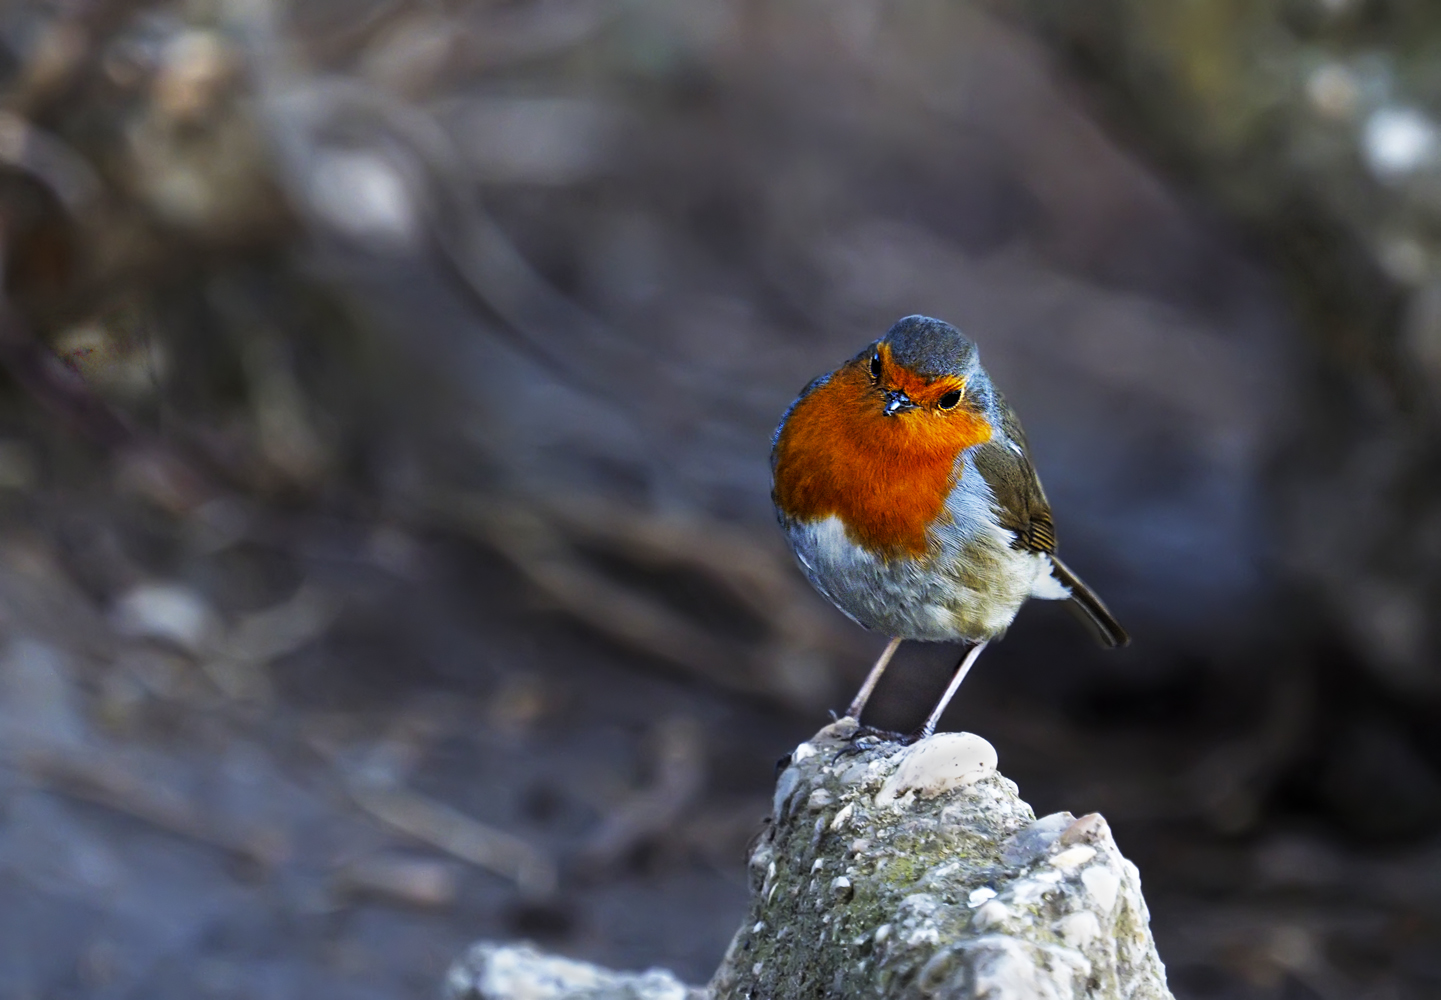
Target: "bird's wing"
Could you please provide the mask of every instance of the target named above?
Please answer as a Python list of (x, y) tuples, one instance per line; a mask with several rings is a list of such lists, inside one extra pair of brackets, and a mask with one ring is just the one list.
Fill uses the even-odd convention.
[(997, 394), (996, 403), (1002, 419), (989, 441), (972, 449), (971, 456), (978, 470), (993, 494), (1000, 524), (1015, 535), (1014, 546), (1030, 551), (1051, 553), (1055, 551), (1056, 541), (1050, 506), (1033, 464), (1023, 429), (1012, 408)]
[(1011, 407), (998, 394), (996, 402), (1002, 418), (1001, 425), (990, 441), (973, 449), (972, 456), (977, 469), (992, 491), (1000, 524), (1015, 534), (1014, 547), (1048, 555), (1052, 568), (1052, 574), (1071, 594), (1068, 604), (1090, 626), (1101, 643), (1112, 647), (1129, 645), (1129, 636), (1100, 598), (1055, 555), (1056, 541), (1050, 508), (1032, 461), (1023, 430)]

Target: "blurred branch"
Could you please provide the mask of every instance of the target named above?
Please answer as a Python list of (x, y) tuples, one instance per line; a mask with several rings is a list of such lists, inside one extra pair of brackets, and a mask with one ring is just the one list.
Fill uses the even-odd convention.
[[(434, 511), (443, 524), (473, 535), (502, 552), (543, 593), (581, 621), (719, 685), (777, 699), (808, 711), (828, 704), (831, 680), (824, 651), (842, 652), (843, 640), (815, 607), (804, 584), (783, 558), (758, 544), (749, 534), (697, 516), (669, 517), (631, 510), (590, 498), (538, 499), (521, 505), (474, 495), (456, 494), (434, 500)], [(725, 593), (764, 624), (765, 635), (750, 643), (709, 629), (651, 592), (602, 572), (580, 550), (588, 542), (625, 555), (644, 567), (689, 569), (720, 585)]]
[(705, 751), (702, 728), (694, 719), (674, 716), (661, 721), (656, 727), (655, 776), (648, 786), (627, 797), (610, 812), (582, 849), (579, 860), (583, 867), (598, 869), (611, 867), (639, 846), (664, 834), (672, 828), (703, 791), (705, 783)]
[(52, 748), (30, 748), (22, 756), (22, 766), (45, 786), (61, 793), (118, 811), (164, 831), (226, 851), (265, 870), (272, 868), (288, 854), (287, 845), (270, 830), (247, 835), (222, 828), (207, 821), (203, 813), (165, 787), (144, 779), (105, 753), (69, 751)]
[(17, 114), (0, 110), (0, 163), (26, 173), (40, 182), (55, 195), (62, 205), (74, 216), (92, 206), (100, 194), (101, 186), (99, 178), (88, 162), (60, 139), (36, 127)]
[[(505, 322), (499, 332), (520, 350), (572, 384), (607, 398), (616, 392), (604, 373), (653, 367), (657, 361), (614, 332), (609, 325), (558, 292), (536, 272), (479, 203), (449, 134), (426, 112), (355, 79), (285, 83), (283, 77), (271, 82), (268, 119), (292, 199), (330, 236), (365, 254), (431, 251), (441, 269), (484, 316), (494, 314)], [(384, 211), (375, 194), (385, 190)]]
[(348, 786), (352, 799), (366, 812), (390, 828), (438, 848), (459, 859), (513, 881), (522, 894), (542, 900), (554, 894), (559, 877), (554, 861), (527, 842), (467, 816), (449, 806), (404, 788), (372, 784), (362, 780), (350, 780)]
[(399, 715), (385, 737), (369, 746), (358, 758), (323, 739), (313, 738), (310, 745), (334, 768), (351, 800), (364, 812), (388, 828), (444, 851), (453, 857), (514, 882), (522, 894), (537, 901), (549, 898), (557, 889), (559, 876), (557, 864), (549, 854), (520, 838), (468, 816), (449, 806), (405, 787), (405, 781), (440, 723), (433, 706), (424, 706)]

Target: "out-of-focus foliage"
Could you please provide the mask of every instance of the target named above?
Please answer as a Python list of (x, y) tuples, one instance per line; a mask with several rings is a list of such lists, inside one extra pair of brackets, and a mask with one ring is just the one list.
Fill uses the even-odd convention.
[(1090, 74), (1104, 81), (1111, 106), (1158, 154), (1179, 167), (1264, 237), (1288, 275), (1313, 351), (1296, 359), (1307, 382), (1304, 426), (1278, 474), (1278, 539), (1284, 562), (1300, 577), (1317, 585), (1374, 673), (1401, 696), (1441, 701), (1441, 289), (1441, 63), (1441, 7), (1419, 0), (1270, 0), (1230, 3), (1116, 2), (1076, 5), (1040, 1), (1023, 5)]

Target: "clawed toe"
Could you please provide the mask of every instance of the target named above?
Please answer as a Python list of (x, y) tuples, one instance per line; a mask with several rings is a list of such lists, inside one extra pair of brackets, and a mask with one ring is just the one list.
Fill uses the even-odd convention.
[(836, 759), (860, 753), (884, 743), (896, 743), (907, 744), (914, 741), (914, 736), (909, 737), (897, 732), (879, 729), (871, 726), (859, 726), (846, 741), (846, 745), (837, 752)]
[(903, 742), (907, 739), (906, 735), (898, 732), (885, 730), (870, 726), (860, 726), (851, 738), (852, 742), (864, 738), (878, 742)]

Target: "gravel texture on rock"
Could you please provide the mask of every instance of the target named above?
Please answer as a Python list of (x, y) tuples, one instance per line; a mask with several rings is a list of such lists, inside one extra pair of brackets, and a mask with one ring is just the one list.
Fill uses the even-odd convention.
[(852, 741), (854, 721), (835, 722), (796, 749), (778, 781), (773, 816), (750, 856), (752, 908), (710, 986), (716, 998), (807, 997), (1170, 998), (1135, 867), (1121, 855), (1102, 816), (1058, 813), (1038, 819), (1010, 781), (996, 771), (994, 749), (973, 734), (939, 734), (909, 747), (865, 737)]

